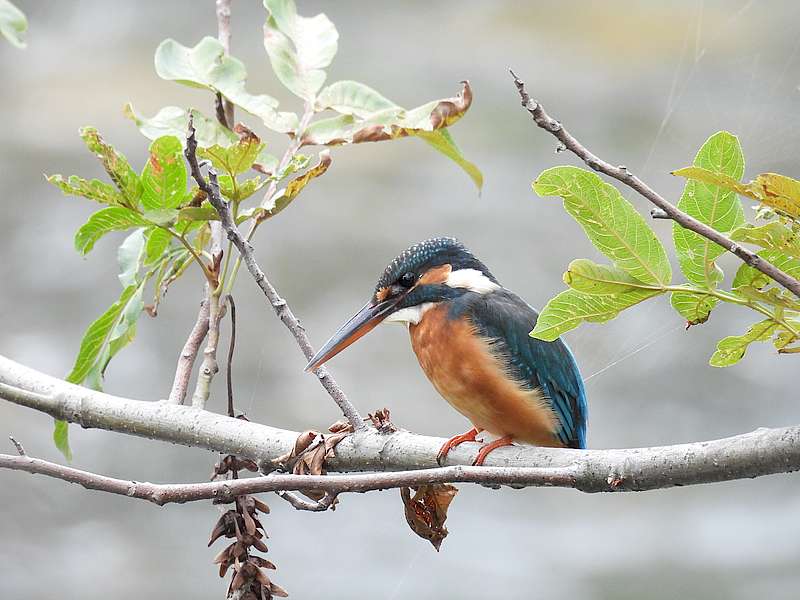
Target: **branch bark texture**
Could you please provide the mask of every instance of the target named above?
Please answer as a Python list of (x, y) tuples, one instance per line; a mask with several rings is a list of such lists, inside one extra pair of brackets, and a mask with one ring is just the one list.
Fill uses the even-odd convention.
[[(305, 331), (287, 303), (279, 294), (267, 278), (255, 259), (252, 245), (244, 238), (236, 225), (229, 205), (221, 196), (215, 171), (210, 166), (208, 180), (203, 176), (196, 155), (197, 145), (194, 126), (190, 123), (185, 154), (193, 177), (200, 188), (207, 194), (209, 201), (219, 214), (222, 226), (230, 240), (240, 253), (248, 270), (269, 301), (276, 314), (292, 334), (307, 360), (311, 359), (315, 352)], [(337, 404), (346, 418), (356, 431), (366, 428), (364, 420), (334, 379), (323, 366), (314, 372), (323, 387)]]
[(571, 151), (593, 170), (603, 173), (617, 180), (633, 189), (663, 212), (658, 214), (660, 219), (665, 215), (686, 229), (690, 230), (721, 246), (738, 257), (747, 264), (763, 273), (800, 298), (800, 281), (763, 259), (753, 252), (741, 246), (715, 229), (701, 222), (680, 210), (651, 188), (622, 165), (615, 166), (592, 153), (564, 128), (561, 123), (547, 114), (539, 102), (530, 98), (524, 83), (515, 73), (511, 71), (522, 105), (530, 114), (537, 126), (550, 133), (560, 141), (564, 148)]
[[(639, 491), (732, 480), (800, 470), (800, 425), (756, 431), (718, 440), (649, 448), (584, 450), (522, 446), (502, 447), (489, 455), (484, 467), (470, 467), (480, 444), (464, 443), (449, 453), (446, 468), (436, 468), (436, 455), (444, 440), (401, 431), (383, 434), (374, 429), (361, 430), (341, 441), (336, 448), (336, 457), (325, 464), (328, 472), (346, 472), (340, 476), (271, 475), (261, 478), (193, 485), (187, 488), (137, 488), (142, 497), (152, 494), (164, 501), (187, 501), (191, 499), (225, 498), (240, 493), (283, 490), (296, 491), (319, 489), (333, 494), (446, 482), (468, 482), (491, 485), (571, 487), (585, 492), (618, 491)], [(0, 356), (0, 398), (88, 428), (98, 428), (250, 458), (266, 469), (274, 468), (273, 460), (293, 449), (298, 433), (165, 402), (147, 402), (117, 397), (63, 382)], [(14, 468), (56, 476), (52, 466), (4, 457), (0, 467)], [(87, 481), (81, 474), (58, 470), (61, 479), (81, 483)], [(111, 486), (129, 495), (130, 481)], [(163, 490), (173, 495), (158, 496)]]

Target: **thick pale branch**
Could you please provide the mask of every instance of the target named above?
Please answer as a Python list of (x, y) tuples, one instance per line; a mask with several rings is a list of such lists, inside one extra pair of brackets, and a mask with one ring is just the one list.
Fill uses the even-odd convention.
[[(307, 360), (311, 359), (315, 353), (306, 332), (286, 302), (278, 293), (255, 260), (252, 246), (244, 238), (236, 225), (228, 203), (221, 196), (216, 174), (210, 166), (208, 181), (203, 177), (196, 155), (195, 129), (190, 122), (185, 154), (193, 177), (200, 188), (207, 194), (209, 201), (219, 213), (222, 226), (228, 236), (240, 253), (247, 268), (267, 298), (277, 315), (292, 334)], [(324, 388), (337, 404), (353, 428), (358, 431), (366, 427), (364, 420), (334, 379), (323, 366), (315, 370), (315, 374)]]
[[(374, 429), (362, 430), (342, 440), (336, 447), (336, 457), (325, 464), (329, 472), (349, 472), (345, 475), (320, 477), (279, 475), (245, 481), (236, 493), (259, 491), (322, 489), (332, 494), (449, 481), (495, 485), (572, 487), (587, 492), (614, 491), (637, 491), (732, 480), (800, 470), (800, 426), (761, 430), (713, 441), (650, 448), (587, 450), (517, 446), (501, 448), (488, 455), (485, 467), (466, 468), (475, 458), (479, 444), (465, 443), (450, 452), (446, 463), (460, 468), (436, 469), (436, 455), (444, 440), (401, 431), (383, 434)], [(250, 458), (269, 469), (273, 460), (293, 449), (298, 433), (162, 402), (145, 402), (117, 397), (67, 383), (0, 357), (0, 398), (90, 428), (98, 428)], [(351, 473), (355, 471), (374, 471), (369, 474)]]
[(524, 108), (529, 112), (537, 126), (550, 133), (560, 141), (564, 148), (570, 150), (592, 169), (616, 179), (636, 191), (662, 211), (654, 214), (656, 218), (668, 217), (684, 228), (690, 230), (719, 245), (734, 254), (747, 264), (763, 273), (800, 298), (800, 281), (735, 242), (718, 231), (683, 212), (652, 189), (622, 165), (614, 166), (591, 152), (566, 130), (561, 123), (546, 113), (540, 103), (531, 99), (522, 81), (511, 71)]

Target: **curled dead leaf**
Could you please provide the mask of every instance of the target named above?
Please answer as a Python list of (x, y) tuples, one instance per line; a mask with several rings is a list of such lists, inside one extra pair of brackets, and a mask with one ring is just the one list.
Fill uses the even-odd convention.
[(401, 488), (401, 497), (404, 503), (405, 515), (407, 522), (414, 533), (430, 542), (438, 552), (444, 538), (448, 535), (448, 531), (444, 524), (447, 518), (448, 508), (458, 491), (455, 486), (448, 484), (433, 484), (418, 487), (412, 498), (410, 488)]
[(373, 425), (380, 433), (387, 434), (396, 432), (397, 428), (391, 423), (390, 416), (390, 412), (388, 408), (384, 408), (376, 411), (373, 413), (369, 413), (368, 416)]

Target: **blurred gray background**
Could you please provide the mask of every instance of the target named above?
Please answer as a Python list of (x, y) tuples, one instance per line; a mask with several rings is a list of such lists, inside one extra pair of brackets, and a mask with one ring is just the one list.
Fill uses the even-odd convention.
[[(467, 77), (476, 92), (472, 110), (452, 130), (465, 155), (482, 167), (486, 182), (481, 198), (461, 170), (416, 139), (335, 149), (333, 168), (284, 213), (261, 228), (255, 242), (258, 259), (319, 344), (367, 298), (383, 266), (407, 245), (434, 235), (458, 235), (504, 282), (538, 308), (562, 288), (561, 274), (571, 258), (598, 256), (557, 200), (535, 198), (529, 183), (544, 167), (576, 163), (522, 112), (506, 68), (513, 65), (535, 95), (589, 147), (612, 162), (625, 164), (669, 198), (677, 201), (682, 185), (668, 171), (688, 164), (707, 135), (724, 128), (741, 136), (749, 177), (766, 170), (800, 174), (800, 65), (797, 2), (691, 1), (676, 2), (299, 2), (305, 16), (325, 10), (342, 35), (329, 80), (360, 79), (405, 107), (454, 94)], [(583, 598), (795, 598), (800, 584), (800, 482), (795, 475), (639, 494), (587, 495), (568, 490), (493, 491), (464, 485), (449, 514), (450, 533), (439, 554), (407, 529), (397, 491), (345, 497), (336, 513), (300, 514), (279, 499), (267, 497), (274, 512), (265, 520), (277, 580), (296, 598), (578, 597)], [(152, 66), (154, 48), (167, 36), (189, 45), (216, 31), (213, 1), (176, 2), (20, 2), (30, 21), (29, 48), (22, 52), (0, 42), (0, 171), (4, 187), (0, 207), (0, 353), (56, 376), (69, 372), (83, 329), (118, 296), (115, 249), (122, 235), (109, 236), (84, 260), (72, 248), (73, 232), (97, 206), (82, 199), (64, 197), (42, 179), (42, 172), (102, 177), (102, 170), (77, 136), (79, 126), (93, 124), (139, 168), (148, 144), (120, 111), (126, 100), (150, 116), (163, 105), (195, 106), (213, 112), (208, 94), (157, 79)], [(720, 307), (706, 325), (686, 331), (663, 298), (632, 309), (610, 324), (585, 326), (566, 335), (587, 378), (590, 405), (589, 444), (595, 448), (667, 444), (720, 437), (800, 421), (796, 358), (775, 356), (770, 345), (755, 346), (739, 365), (722, 371), (706, 365), (718, 338), (744, 330), (755, 317), (736, 307)], [(223, 598), (226, 583), (217, 578), (205, 541), (218, 513), (208, 502), (160, 508), (21, 473), (0, 472), (0, 598)], [(303, 367), (303, 357), (245, 272), (236, 287), (241, 332), (235, 369), (237, 405), (256, 421), (291, 429), (324, 428), (337, 417), (334, 405)], [(380, 328), (331, 363), (333, 372), (363, 413), (388, 405), (397, 425), (425, 434), (447, 436), (464, 430), (467, 423), (440, 399), (421, 373), (401, 327)], [(199, 273), (191, 272), (172, 288), (156, 321), (143, 316), (136, 342), (110, 365), (107, 391), (152, 401), (167, 396), (177, 355), (193, 322), (201, 284)], [(216, 456), (207, 452), (71, 427), (76, 466), (114, 476), (159, 482), (204, 480)], [(250, 91), (272, 93), (295, 111), (299, 105), (277, 86), (261, 43), (262, 3), (236, 0), (233, 51), (248, 64)], [(60, 461), (50, 439), (51, 419), (26, 409), (0, 403), (0, 434), (18, 436), (32, 455)], [(224, 410), (223, 377), (217, 378), (211, 410)], [(622, 191), (644, 213), (650, 208), (642, 199)], [(656, 221), (655, 228), (668, 241), (671, 225)], [(269, 137), (277, 155), (286, 141)]]

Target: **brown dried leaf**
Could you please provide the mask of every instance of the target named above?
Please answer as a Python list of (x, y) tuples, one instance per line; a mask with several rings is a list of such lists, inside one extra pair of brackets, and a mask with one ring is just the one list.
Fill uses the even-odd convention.
[(270, 509), (268, 505), (256, 497), (252, 497), (255, 508), (259, 511), (265, 514), (270, 514)]
[(272, 596), (284, 598), (289, 596), (288, 592), (283, 588), (275, 583), (271, 583), (269, 588), (269, 592), (270, 592)]
[(258, 567), (263, 568), (275, 570), (276, 566), (270, 561), (258, 556), (251, 556), (250, 561)]
[(401, 495), (404, 505), (406, 519), (411, 529), (419, 536), (431, 542), (435, 549), (439, 551), (442, 541), (449, 534), (444, 524), (447, 518), (448, 508), (458, 491), (455, 486), (448, 484), (433, 484), (419, 487), (412, 498), (409, 488), (401, 488)]
[(237, 518), (237, 514), (234, 510), (229, 510), (222, 515), (216, 523), (212, 531), (210, 540), (208, 543), (208, 548), (218, 539), (223, 536), (230, 538), (235, 535), (235, 523)]
[(368, 416), (374, 427), (381, 433), (387, 434), (396, 432), (397, 428), (391, 423), (390, 416), (390, 412), (388, 408), (384, 408), (368, 414)]

